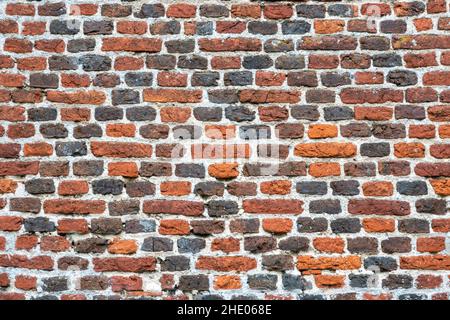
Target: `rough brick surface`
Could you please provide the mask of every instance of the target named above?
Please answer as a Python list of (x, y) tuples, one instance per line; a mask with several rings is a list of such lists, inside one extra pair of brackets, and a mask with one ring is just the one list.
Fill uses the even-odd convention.
[(0, 299), (210, 298), (295, 299), (449, 299), (450, 245), (450, 223), (448, 201), (450, 194), (450, 65), (449, 2), (445, 0), (390, 1), (310, 1), (188, 0), (182, 1), (112, 0), (24, 1), (0, 0)]

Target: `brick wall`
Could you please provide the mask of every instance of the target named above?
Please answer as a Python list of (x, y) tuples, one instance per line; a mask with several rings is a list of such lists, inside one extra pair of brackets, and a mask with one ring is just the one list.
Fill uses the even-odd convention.
[(3, 0), (0, 9), (0, 299), (30, 299), (34, 298), (87, 299), (146, 297), (157, 298), (242, 297), (264, 299), (448, 299), (450, 250), (447, 200), (450, 193), (450, 34), (449, 3), (444, 0), (416, 1), (223, 1), (144, 1), (70, 0), (63, 2)]

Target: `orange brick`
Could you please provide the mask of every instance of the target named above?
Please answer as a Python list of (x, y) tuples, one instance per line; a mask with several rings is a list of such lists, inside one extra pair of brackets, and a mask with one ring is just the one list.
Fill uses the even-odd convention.
[(341, 173), (340, 168), (340, 164), (338, 163), (311, 163), (309, 167), (309, 174), (314, 177), (338, 176), (340, 176)]
[(292, 229), (293, 224), (292, 220), (284, 218), (269, 218), (263, 220), (263, 229), (267, 232), (277, 234), (284, 234), (290, 232)]

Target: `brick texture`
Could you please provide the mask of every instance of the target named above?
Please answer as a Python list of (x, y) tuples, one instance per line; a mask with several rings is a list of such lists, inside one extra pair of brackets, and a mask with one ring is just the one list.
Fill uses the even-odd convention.
[(7, 299), (223, 298), (284, 299), (448, 299), (450, 283), (450, 225), (448, 201), (450, 194), (450, 39), (449, 1), (443, 0), (397, 1), (279, 1), (215, 0), (157, 1), (125, 0), (11, 1), (0, 2), (0, 300)]

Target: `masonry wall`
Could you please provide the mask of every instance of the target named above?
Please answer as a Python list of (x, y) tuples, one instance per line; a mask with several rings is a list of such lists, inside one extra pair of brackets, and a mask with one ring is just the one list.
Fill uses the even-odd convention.
[(85, 299), (174, 298), (329, 299), (447, 299), (450, 285), (450, 222), (447, 203), (450, 192), (450, 21), (447, 1), (224, 1), (25, 1), (1, 0), (0, 11), (0, 299)]

